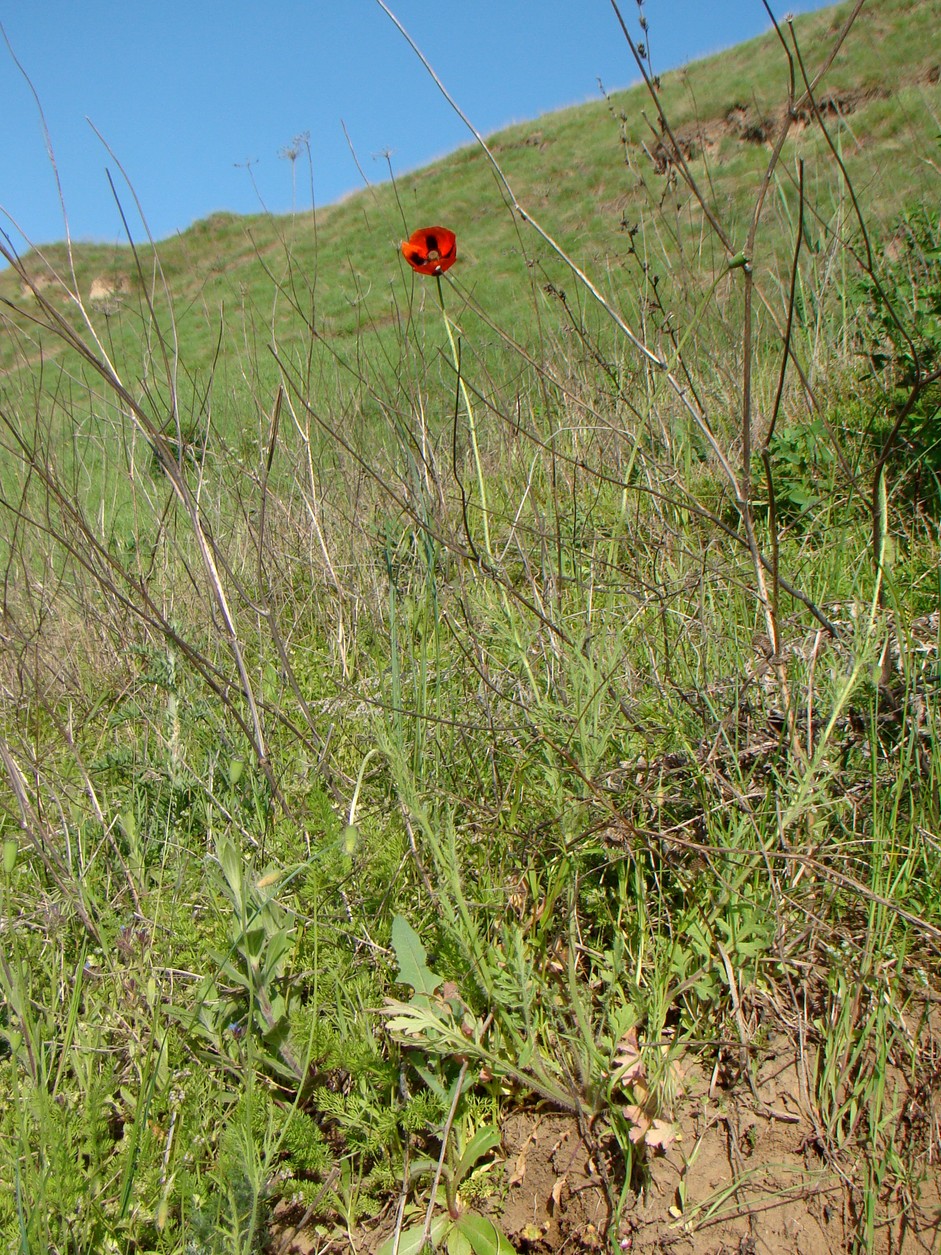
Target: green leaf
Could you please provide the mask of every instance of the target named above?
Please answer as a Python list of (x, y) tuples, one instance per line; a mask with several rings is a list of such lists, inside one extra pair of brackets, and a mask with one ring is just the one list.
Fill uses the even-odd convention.
[(230, 889), (233, 901), (237, 904), (241, 904), (242, 900), (243, 868), (243, 860), (233, 841), (227, 837), (219, 837), (216, 846), (216, 856)]
[(455, 1226), (467, 1240), (475, 1255), (516, 1255), (515, 1248), (490, 1219), (473, 1212), (465, 1212), (455, 1221)]
[(499, 1130), (493, 1126), (486, 1126), (478, 1131), (467, 1145), (460, 1159), (456, 1172), (456, 1179), (459, 1183), (480, 1159), (500, 1145), (501, 1137)]
[(438, 1098), (444, 1108), (447, 1109), (449, 1102), (448, 1094), (438, 1075), (421, 1061), (421, 1056), (417, 1050), (408, 1051), (409, 1061), (430, 1091)]
[[(424, 1246), (423, 1239), (424, 1223), (418, 1223), (402, 1231), (398, 1245), (398, 1255), (419, 1255)], [(450, 1223), (450, 1218), (446, 1212), (436, 1217), (431, 1223), (429, 1237), (435, 1247), (441, 1242)], [(392, 1255), (395, 1248), (395, 1236), (394, 1234), (379, 1247), (377, 1255)]]
[(287, 1002), (285, 997), (281, 993), (277, 993), (270, 996), (269, 1002), (270, 1010), (270, 1019), (272, 1024), (278, 1024), (285, 1016), (287, 1012)]
[(429, 1006), (416, 1005), (415, 1002), (405, 1003), (392, 999), (386, 999), (383, 1014), (392, 1017), (387, 1020), (387, 1027), (392, 1032), (414, 1037), (429, 1033), (439, 1039), (447, 1027)]
[(417, 994), (432, 995), (441, 983), (441, 979), (427, 966), (427, 957), (425, 949), (418, 935), (405, 918), (401, 915), (395, 915), (392, 925), (392, 942), (399, 964), (398, 981), (411, 986)]
[(456, 1224), (448, 1233), (446, 1246), (448, 1255), (473, 1255), (473, 1248), (470, 1241), (461, 1231)]
[(292, 929), (282, 929), (272, 934), (268, 940), (264, 955), (265, 972), (269, 976), (279, 976), (285, 960), (293, 946)]

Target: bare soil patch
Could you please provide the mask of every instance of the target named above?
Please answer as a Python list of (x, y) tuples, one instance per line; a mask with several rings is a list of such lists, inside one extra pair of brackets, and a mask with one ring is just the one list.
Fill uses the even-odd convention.
[[(564, 1112), (524, 1109), (511, 1113), (503, 1125), (502, 1188), (478, 1205), (495, 1219), (518, 1252), (542, 1255), (558, 1252), (669, 1252), (673, 1255), (820, 1255), (859, 1250), (860, 1218), (867, 1202), (859, 1163), (849, 1151), (835, 1152), (820, 1126), (811, 1097), (813, 1062), (784, 1037), (775, 1040), (753, 1068), (751, 1083), (744, 1072), (690, 1059), (685, 1062), (683, 1091), (672, 1114), (679, 1135), (665, 1153), (650, 1156), (646, 1181), (630, 1196), (617, 1233), (611, 1234), (611, 1198), (623, 1178), (612, 1139)], [(878, 1202), (878, 1213), (888, 1218), (877, 1226), (872, 1250), (878, 1255), (916, 1255), (941, 1250), (941, 1103), (941, 1071), (931, 1069), (918, 1083), (892, 1070), (885, 1083), (898, 1094), (898, 1120), (907, 1131), (912, 1172), (904, 1188), (896, 1178)], [(272, 1231), (268, 1252), (289, 1255), (350, 1251), (372, 1254), (394, 1230), (394, 1218), (389, 1215), (348, 1237), (313, 1225), (298, 1232), (288, 1223)]]

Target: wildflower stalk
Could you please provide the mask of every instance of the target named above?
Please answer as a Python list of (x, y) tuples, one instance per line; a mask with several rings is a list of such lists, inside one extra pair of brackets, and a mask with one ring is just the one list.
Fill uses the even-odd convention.
[(470, 395), (462, 374), (459, 354), (451, 321), (446, 311), (440, 273), (436, 277), (438, 297), (449, 341), (454, 366), (467, 415), (471, 446), (473, 454), (482, 514), (484, 547), (487, 557), (492, 559), (492, 555), (489, 528), (489, 515), (486, 490), (478, 441), (475, 417)]

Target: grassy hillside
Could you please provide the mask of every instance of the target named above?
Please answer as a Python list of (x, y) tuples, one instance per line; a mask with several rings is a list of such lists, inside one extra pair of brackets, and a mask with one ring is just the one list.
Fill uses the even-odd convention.
[[(453, 1254), (609, 1249), (919, 1250), (937, 1243), (941, 772), (938, 713), (941, 306), (937, 1), (883, 0), (855, 16), (846, 4), (636, 89), (514, 129), (312, 215), (211, 218), (154, 247), (44, 246), (0, 273), (0, 764), (0, 1234), (18, 1252), (418, 1251), (427, 1237)], [(410, 272), (398, 241), (428, 222), (457, 231), (460, 262), (439, 279)]]
[[(108, 311), (108, 327), (130, 369), (141, 365), (136, 350), (146, 292), (166, 320), (165, 297), (169, 292), (181, 352), (191, 372), (209, 371), (220, 338), (234, 351), (263, 326), (280, 341), (309, 338), (298, 312), (337, 353), (346, 354), (364, 332), (378, 333), (386, 350), (403, 315), (403, 264), (396, 251), (403, 234), (426, 221), (448, 221), (459, 234), (461, 263), (452, 276), (489, 316), (507, 327), (533, 326), (532, 284), (565, 276), (556, 259), (533, 233), (520, 230), (487, 158), (472, 145), (444, 161), (321, 210), (288, 218), (216, 214), (149, 252), (142, 227), (134, 227), (140, 266), (129, 249), (79, 245), (74, 255), (77, 290), (88, 301), (96, 279), (116, 291), (101, 302)], [(639, 225), (646, 254), (670, 271), (715, 274), (727, 260), (715, 243), (702, 237), (703, 213), (687, 188), (656, 173), (659, 126), (643, 86), (499, 133), (489, 145), (520, 202), (581, 265), (600, 275), (605, 295), (629, 317), (636, 312), (637, 278), (626, 228)], [(910, 159), (933, 150), (938, 94), (935, 36), (941, 11), (937, 3), (894, 0), (865, 7), (854, 31), (828, 71), (819, 103), (872, 221), (886, 228), (907, 205), (934, 197), (936, 175), (929, 161)], [(755, 186), (786, 99), (789, 70), (774, 32), (724, 54), (663, 75), (663, 104), (692, 171), (737, 248), (744, 242)], [(758, 258), (790, 252), (796, 158), (803, 157), (816, 211), (830, 224), (846, 203), (825, 142), (805, 104), (776, 177)], [(794, 25), (807, 74), (821, 67), (849, 5), (801, 17)], [(49, 246), (22, 259), (26, 271), (42, 283), (50, 272), (69, 274), (63, 246)], [(0, 296), (16, 303), (21, 287), (15, 272), (0, 273)], [(125, 212), (136, 223), (131, 194), (125, 190)], [(5, 342), (3, 364), (9, 368), (14, 345)]]

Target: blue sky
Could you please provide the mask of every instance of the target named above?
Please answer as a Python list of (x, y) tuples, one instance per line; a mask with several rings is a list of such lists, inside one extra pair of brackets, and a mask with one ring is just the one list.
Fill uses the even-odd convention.
[[(363, 185), (342, 126), (368, 179), (387, 177), (386, 152), (397, 174), (416, 168), (468, 142), (470, 137), (376, 0), (69, 0), (0, 0), (0, 23), (42, 103), (61, 180), (73, 238), (109, 241), (124, 238), (105, 169), (120, 183), (114, 156), (126, 169), (155, 239), (169, 235), (216, 210), (289, 212), (293, 206), (292, 162), (282, 155), (298, 136), (309, 132), (316, 204), (324, 205)], [(598, 79), (610, 90), (633, 82), (637, 75), (608, 0), (386, 0), (472, 121), (485, 135), (505, 125), (599, 96)], [(57, 192), (34, 97), (5, 45), (0, 41), (0, 115), (4, 120), (0, 178), (1, 223), (19, 249), (65, 236)], [(647, 0), (648, 36), (656, 70), (664, 71), (759, 33), (770, 25), (760, 0)], [(296, 208), (310, 208), (310, 173), (297, 162)], [(636, 0), (620, 0), (625, 18), (638, 33)], [(789, 0), (791, 13), (822, 7), (818, 0)], [(89, 120), (114, 152), (110, 157)]]

